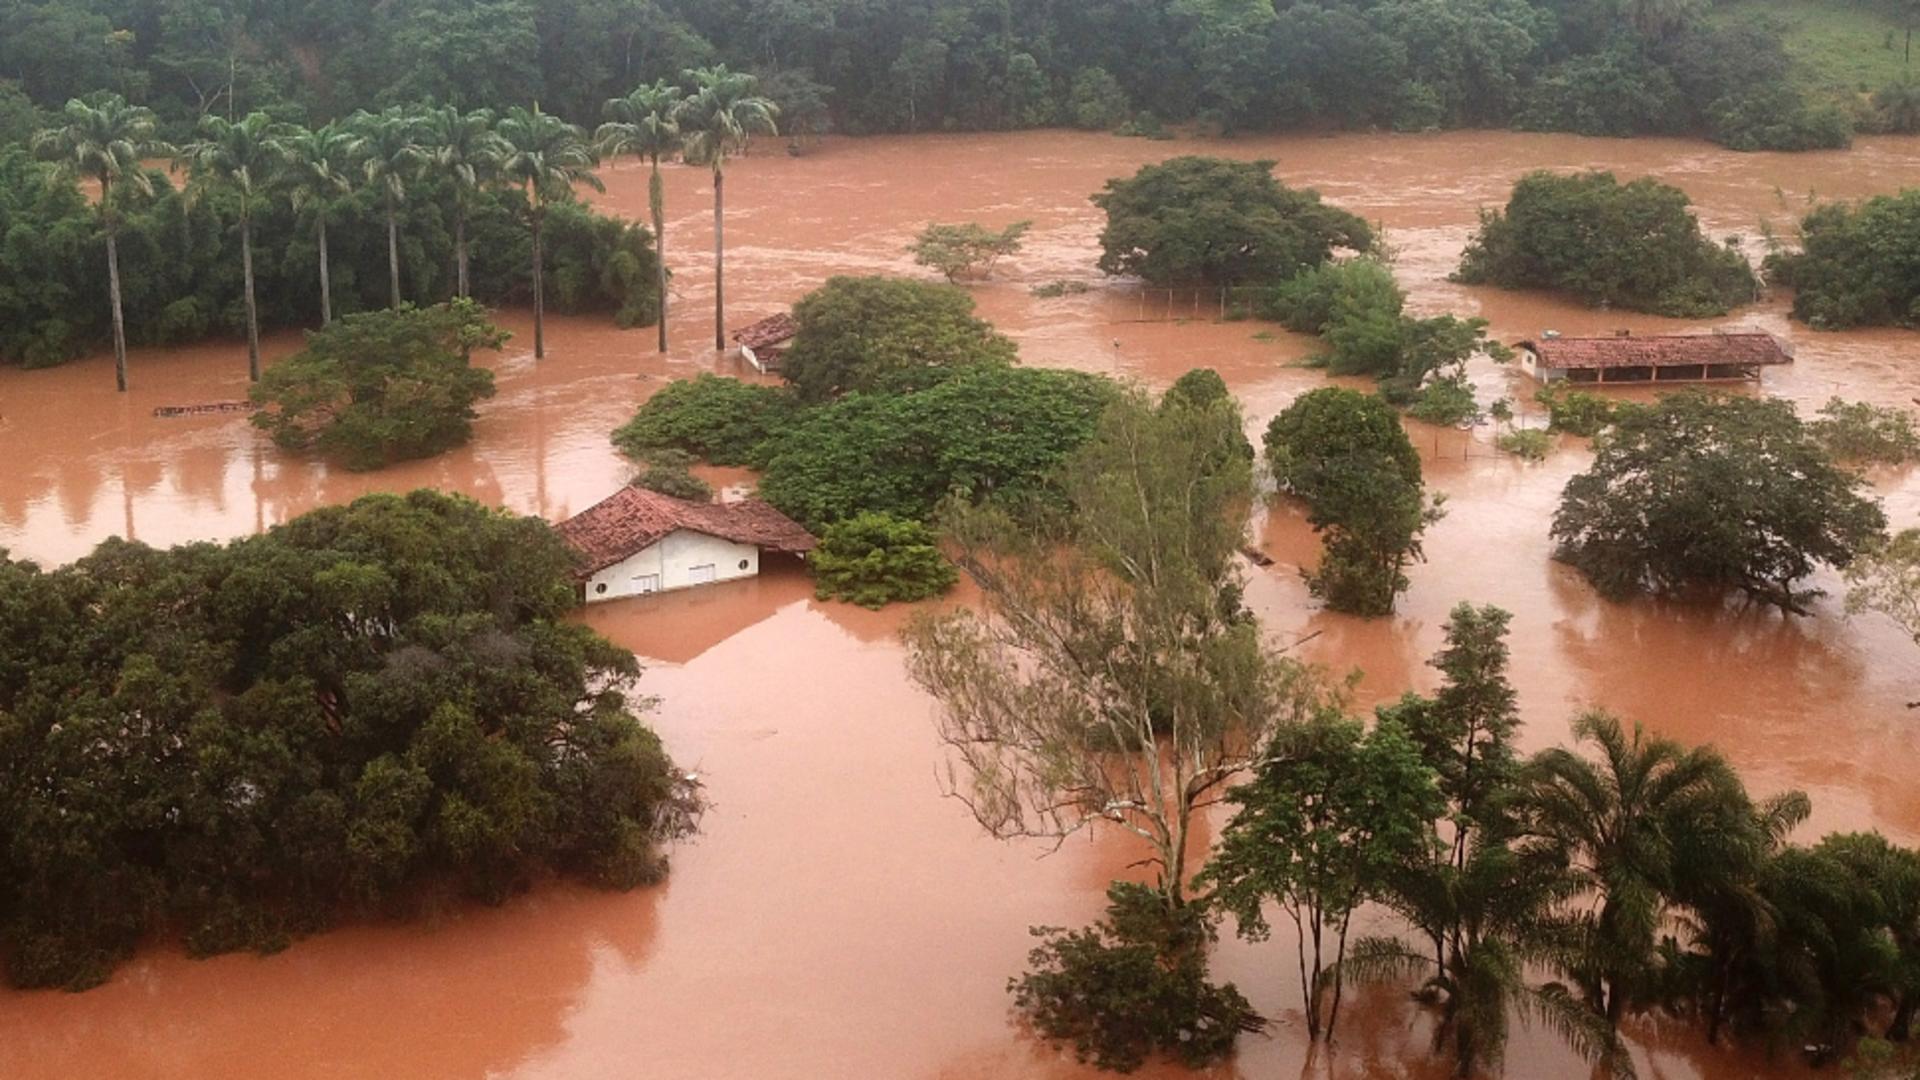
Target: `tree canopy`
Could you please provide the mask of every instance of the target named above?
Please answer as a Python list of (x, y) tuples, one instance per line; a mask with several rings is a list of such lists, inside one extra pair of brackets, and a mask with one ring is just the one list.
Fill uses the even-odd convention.
[(1155, 285), (1245, 285), (1278, 283), (1326, 261), (1336, 249), (1369, 250), (1373, 232), (1364, 220), (1321, 201), (1316, 191), (1288, 189), (1272, 177), (1273, 161), (1240, 162), (1189, 155), (1142, 168), (1131, 178), (1108, 180), (1105, 191), (1091, 198), (1108, 216), (1100, 238), (1100, 268), (1107, 273), (1133, 275)]
[(418, 491), (314, 511), (253, 539), (159, 550), (111, 539), (73, 566), (51, 571), (0, 559), (0, 802), (0, 964), (15, 985), (84, 987), (102, 981), (133, 947), (155, 933), (178, 932), (194, 954), (279, 946), (348, 918), (415, 913), (460, 896), (495, 902), (552, 872), (618, 888), (656, 879), (664, 869), (656, 843), (687, 803), (659, 740), (635, 718), (650, 703), (631, 694), (635, 658), (564, 616), (574, 604), (569, 550), (543, 522), (485, 508), (463, 497)]
[(468, 440), (477, 401), (494, 395), (493, 372), (470, 365), (474, 349), (497, 349), (508, 339), (471, 300), (457, 300), (428, 309), (402, 308), (348, 316), (310, 335), (302, 351), (274, 366), (250, 393), (260, 407), (252, 421), (286, 450), (315, 452), (354, 469), (373, 469), (395, 461), (432, 456)]
[(1794, 289), (1793, 316), (1817, 328), (1834, 329), (1879, 325), (1913, 326), (1920, 318), (1920, 189), (1906, 189), (1897, 194), (1877, 196), (1857, 203), (1827, 203), (1809, 212), (1799, 224), (1799, 250), (1773, 253), (1765, 263), (1771, 281)]
[(1621, 185), (1611, 173), (1595, 171), (1566, 176), (1535, 171), (1517, 182), (1504, 211), (1483, 211), (1480, 226), (1464, 254), (1456, 279), (1467, 283), (1564, 290), (1586, 302), (1679, 317), (1717, 316), (1756, 298), (1757, 280), (1745, 257), (1732, 245), (1716, 245), (1703, 234), (1683, 191), (1647, 177)]
[(1877, 505), (1860, 494), (1861, 477), (1837, 465), (1789, 402), (1688, 393), (1663, 398), (1657, 405), (1622, 409), (1610, 430), (1597, 437), (1593, 467), (1569, 481), (1552, 525), (1558, 556), (1581, 571), (1603, 595), (1618, 598), (1641, 592), (1669, 593), (1693, 590), (1734, 590), (1791, 612), (1802, 612), (1812, 592), (1794, 590), (1821, 563), (1843, 568), (1884, 534), (1885, 516)]
[(836, 276), (804, 298), (792, 309), (798, 328), (780, 370), (804, 402), (826, 401), (849, 392), (876, 390), (892, 377), (923, 369), (1011, 363), (1016, 353), (1013, 343), (973, 314), (975, 301), (963, 289), (899, 278)]

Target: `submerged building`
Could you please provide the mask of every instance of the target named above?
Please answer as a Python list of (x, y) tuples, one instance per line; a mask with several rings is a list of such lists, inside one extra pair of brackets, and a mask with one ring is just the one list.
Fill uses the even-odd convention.
[(1613, 384), (1736, 381), (1757, 379), (1764, 367), (1792, 363), (1792, 355), (1773, 335), (1762, 332), (1718, 332), (1706, 334), (1637, 336), (1624, 332), (1612, 337), (1562, 337), (1548, 334), (1536, 341), (1523, 341), (1516, 344), (1523, 370), (1540, 381)]
[(816, 539), (804, 528), (765, 502), (753, 499), (729, 503), (697, 503), (630, 486), (555, 527), (579, 558), (575, 573), (584, 602), (592, 603), (758, 575), (763, 551), (799, 558), (816, 547)]
[(731, 337), (738, 347), (740, 356), (758, 371), (764, 373), (776, 373), (781, 369), (786, 346), (798, 333), (798, 323), (790, 313), (780, 313), (758, 321), (733, 333)]

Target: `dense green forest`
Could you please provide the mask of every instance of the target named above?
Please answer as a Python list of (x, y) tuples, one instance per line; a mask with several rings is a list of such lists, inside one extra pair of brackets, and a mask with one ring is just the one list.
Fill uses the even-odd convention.
[[(1911, 120), (1898, 85), (1834, 88), (1785, 49), (1781, 28), (1709, 0), (760, 0), (322, 0), (24, 0), (0, 15), (0, 138), (31, 127), (31, 110), (106, 88), (157, 110), (164, 129), (183, 134), (201, 114), (263, 110), (308, 124), (427, 98), (468, 108), (534, 103), (579, 124), (598, 121), (603, 100), (696, 66), (723, 63), (760, 74), (790, 133), (1002, 129), (1059, 125), (1151, 131), (1158, 123), (1199, 121), (1220, 129), (1508, 126), (1593, 133), (1700, 132), (1739, 149), (1842, 144), (1852, 130)], [(1893, 0), (1846, 0), (1885, 13), (1891, 27), (1902, 17)], [(1881, 110), (1864, 96), (1882, 90)]]

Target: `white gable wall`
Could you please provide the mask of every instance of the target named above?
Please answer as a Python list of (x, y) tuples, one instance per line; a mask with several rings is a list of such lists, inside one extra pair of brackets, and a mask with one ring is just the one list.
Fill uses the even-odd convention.
[[(585, 598), (589, 603), (659, 591), (666, 591), (714, 581), (723, 581), (758, 575), (760, 549), (683, 528), (619, 563), (595, 573), (585, 584)], [(707, 568), (711, 568), (711, 578), (704, 576)]]

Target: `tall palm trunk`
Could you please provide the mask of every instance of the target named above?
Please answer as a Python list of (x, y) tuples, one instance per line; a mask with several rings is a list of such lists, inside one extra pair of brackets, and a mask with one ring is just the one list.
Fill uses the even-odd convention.
[(724, 294), (724, 171), (716, 161), (714, 172), (715, 221), (714, 225), (715, 247), (715, 346), (718, 351), (725, 351)]
[(328, 237), (323, 211), (318, 217), (317, 234), (319, 258), (319, 272), (322, 321), (323, 327), (330, 324), (332, 317), (330, 274), (328, 251)]
[(401, 294), (399, 260), (397, 241), (397, 212), (393, 194), (388, 191), (385, 202), (388, 246), (389, 250), (391, 307), (398, 308), (401, 303)]
[(117, 255), (117, 229), (110, 206), (110, 179), (101, 176), (101, 208), (105, 231), (108, 264), (111, 318), (115, 353), (117, 390), (121, 392), (128, 390), (127, 356), (122, 309), (122, 295)]
[(241, 221), (244, 295), (247, 322), (249, 373), (250, 381), (258, 381), (261, 376), (259, 349), (259, 336), (251, 237), (250, 212), (243, 206)]
[(456, 202), (454, 223), (456, 256), (457, 295), (465, 299), (469, 294), (469, 258), (466, 234), (466, 208), (463, 200)]
[(543, 325), (544, 312), (543, 279), (542, 209), (536, 204), (532, 219), (534, 321), (535, 359), (544, 358)]
[(658, 350), (664, 354), (668, 349), (667, 302), (668, 274), (665, 259), (664, 230), (664, 201), (663, 182), (659, 166), (659, 158), (656, 154), (652, 160), (653, 171), (650, 180), (650, 207), (654, 226), (657, 262), (658, 316)]

